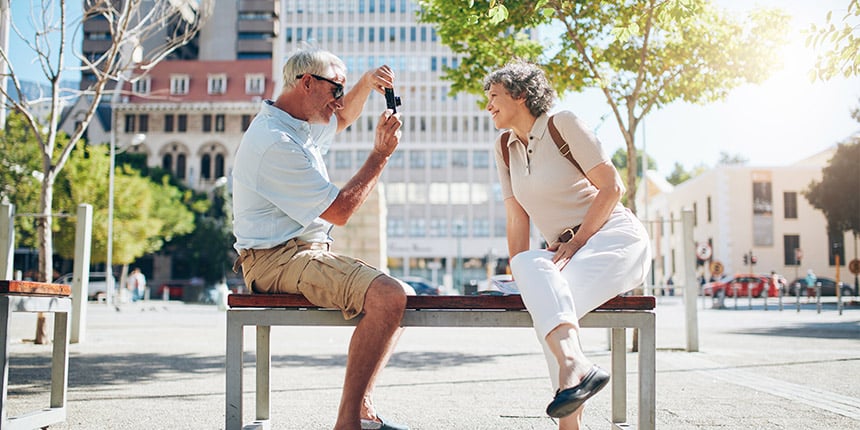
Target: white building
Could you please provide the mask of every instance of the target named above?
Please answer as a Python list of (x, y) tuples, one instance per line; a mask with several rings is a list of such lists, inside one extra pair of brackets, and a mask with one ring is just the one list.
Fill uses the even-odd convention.
[[(789, 166), (719, 166), (675, 187), (666, 187), (653, 180), (656, 172), (649, 172), (649, 195), (647, 206), (640, 186), (637, 205), (648, 216), (640, 217), (648, 220), (654, 254), (653, 280), (658, 285), (672, 275), (676, 283), (684, 278), (680, 239), (682, 210), (691, 209), (694, 215), (693, 235), (697, 245), (710, 247), (712, 257), (697, 267), (697, 274), (708, 278), (721, 266), (724, 274), (753, 273), (767, 274), (774, 270), (790, 281), (799, 276), (803, 277), (810, 268), (819, 276), (835, 278), (837, 270), (832, 242), (842, 243), (839, 269), (841, 281), (854, 285), (854, 275), (848, 273), (846, 260), (857, 258), (857, 244), (850, 232), (836, 238), (828, 238), (826, 221), (823, 212), (811, 206), (803, 195), (812, 181), (821, 181), (823, 169), (835, 151), (835, 147)], [(756, 259), (755, 266), (744, 265), (744, 255), (751, 253)]]

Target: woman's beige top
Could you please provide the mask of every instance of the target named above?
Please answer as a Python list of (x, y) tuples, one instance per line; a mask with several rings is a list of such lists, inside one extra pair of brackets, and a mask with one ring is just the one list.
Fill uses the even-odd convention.
[[(503, 199), (514, 196), (547, 242), (552, 243), (564, 229), (581, 224), (587, 211), (598, 191), (574, 165), (560, 153), (548, 130), (548, 114), (537, 117), (525, 146), (513, 132), (508, 140), (509, 158), (509, 167), (504, 164), (501, 148), (501, 135), (496, 139), (495, 152)], [(553, 121), (561, 136), (569, 146), (574, 157), (585, 172), (605, 161), (609, 160), (600, 143), (584, 122), (568, 111), (555, 113)]]

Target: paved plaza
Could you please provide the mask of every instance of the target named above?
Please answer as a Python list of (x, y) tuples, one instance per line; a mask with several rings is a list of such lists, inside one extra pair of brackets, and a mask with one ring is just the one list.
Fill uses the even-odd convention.
[[(679, 297), (657, 297), (657, 428), (667, 429), (860, 429), (860, 305), (848, 304), (840, 316), (834, 304), (825, 304), (819, 314), (813, 304), (803, 304), (800, 313), (788, 300), (780, 313), (773, 298), (765, 312), (761, 299), (755, 299), (751, 311), (743, 298), (738, 308), (716, 309), (698, 302), (699, 352), (687, 353), (683, 299)], [(90, 302), (85, 342), (71, 345), (67, 421), (50, 429), (220, 429), (224, 428), (225, 380), (225, 314), (213, 306), (154, 301), (143, 304), (124, 304), (119, 309)], [(389, 420), (409, 424), (414, 430), (459, 429), (555, 429), (555, 422), (543, 412), (552, 395), (541, 350), (531, 329), (409, 328), (377, 386), (375, 399), (378, 410)], [(346, 348), (352, 329), (345, 327), (272, 328), (272, 429), (330, 429), (333, 424), (340, 394)], [(50, 345), (34, 345), (35, 315), (13, 314), (9, 400), (11, 416), (48, 405)], [(610, 429), (610, 394), (607, 388), (588, 403), (584, 420), (587, 429)], [(609, 368), (607, 329), (585, 329), (582, 346), (597, 363)], [(246, 353), (245, 421), (253, 420), (253, 358)], [(628, 354), (630, 421), (635, 423), (636, 353)], [(255, 337), (249, 328), (245, 338), (249, 348)]]

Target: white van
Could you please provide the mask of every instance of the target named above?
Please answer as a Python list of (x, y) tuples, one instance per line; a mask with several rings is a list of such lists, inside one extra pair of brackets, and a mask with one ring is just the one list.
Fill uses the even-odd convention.
[[(93, 272), (89, 273), (88, 291), (87, 295), (89, 300), (97, 300), (106, 298), (107, 288), (106, 273), (102, 272)], [(72, 285), (73, 277), (73, 273), (68, 273), (55, 280), (54, 283)], [(116, 291), (117, 284), (115, 279), (114, 282), (114, 288)]]

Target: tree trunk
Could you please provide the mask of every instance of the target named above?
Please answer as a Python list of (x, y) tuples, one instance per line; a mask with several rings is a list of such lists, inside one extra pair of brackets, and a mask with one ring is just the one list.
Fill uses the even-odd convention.
[[(40, 205), (40, 213), (37, 217), (36, 221), (37, 227), (37, 238), (39, 253), (39, 264), (38, 277), (37, 281), (46, 282), (50, 282), (53, 280), (52, 237), (52, 201), (53, 181), (51, 178), (51, 172), (45, 172), (45, 176), (42, 183), (42, 189), (40, 195), (41, 200)], [(34, 343), (39, 344), (43, 344), (47, 343), (47, 327), (45, 315), (40, 311), (37, 315), (36, 332), (34, 338)]]

